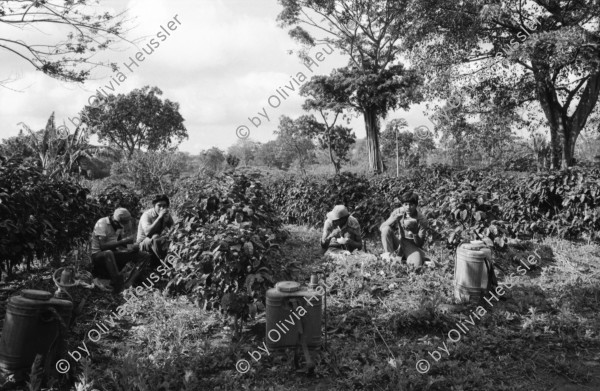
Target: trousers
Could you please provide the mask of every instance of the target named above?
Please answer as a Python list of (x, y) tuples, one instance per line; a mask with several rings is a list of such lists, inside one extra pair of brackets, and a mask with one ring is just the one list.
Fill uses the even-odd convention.
[(402, 256), (406, 258), (407, 263), (418, 267), (423, 265), (425, 257), (423, 250), (416, 245), (413, 241), (405, 238), (399, 239), (392, 228), (388, 226), (383, 228), (381, 231), (381, 238), (383, 246), (385, 252), (392, 253)]

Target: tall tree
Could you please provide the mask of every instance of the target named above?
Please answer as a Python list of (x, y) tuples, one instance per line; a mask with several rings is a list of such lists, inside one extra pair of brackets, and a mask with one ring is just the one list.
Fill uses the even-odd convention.
[(29, 145), (29, 136), (24, 133), (23, 129), (19, 129), (19, 135), (5, 139), (3, 139), (0, 145), (0, 154), (7, 158), (14, 157), (19, 157), (24, 159), (35, 158), (36, 154), (35, 150)]
[(597, 0), (567, 1), (527, 0), (506, 0), (485, 4), (477, 0), (450, 2), (434, 0), (412, 0), (410, 12), (414, 22), (410, 27), (406, 42), (407, 48), (413, 51), (412, 61), (428, 75), (429, 98), (447, 98), (451, 92), (465, 83), (477, 85), (468, 104), (463, 105), (462, 113), (489, 125), (506, 119), (518, 124), (520, 111), (535, 109), (545, 118), (550, 131), (552, 168), (569, 167), (572, 163), (575, 144), (597, 102), (600, 91), (600, 4)]
[(311, 139), (313, 135), (320, 131), (314, 127), (318, 126), (317, 122), (307, 121), (305, 117), (294, 120), (286, 116), (281, 116), (278, 130), (274, 132), (278, 136), (277, 141), (280, 159), (288, 162), (287, 167), (288, 169), (292, 162), (296, 162), (302, 174), (306, 174), (306, 166), (314, 160), (314, 152), (315, 146)]
[(303, 109), (309, 111), (317, 111), (322, 119), (321, 124), (313, 117), (307, 117), (307, 120), (317, 122), (313, 127), (319, 131), (313, 136), (318, 139), (321, 148), (328, 150), (330, 161), (334, 167), (336, 175), (340, 173), (342, 163), (349, 161), (348, 153), (352, 144), (356, 141), (356, 136), (352, 133), (352, 129), (336, 124), (338, 118), (342, 115), (346, 105), (340, 102), (326, 87), (325, 79), (320, 77), (316, 77), (309, 82), (303, 85), (300, 91), (301, 96), (307, 96), (308, 98), (303, 105)]
[(200, 153), (201, 169), (205, 172), (212, 174), (219, 172), (223, 166), (223, 164), (226, 160), (226, 156), (224, 152), (220, 149), (216, 147), (213, 147)]
[(246, 167), (255, 157), (256, 151), (258, 147), (257, 143), (255, 141), (248, 139), (238, 139), (235, 144), (228, 148), (228, 154), (236, 156)]
[(161, 101), (162, 91), (156, 87), (146, 86), (140, 89), (135, 89), (128, 94), (109, 95), (98, 104), (85, 106), (81, 113), (82, 123), (86, 124), (96, 134), (101, 142), (108, 142), (117, 146), (128, 153), (128, 157), (132, 156), (134, 151), (144, 148), (154, 151), (176, 147), (183, 139), (188, 137), (183, 118), (179, 112), (179, 104), (166, 99)]
[(259, 143), (256, 152), (256, 159), (258, 163), (267, 166), (268, 168), (275, 167), (280, 169), (284, 169), (284, 166), (278, 157), (278, 150), (280, 149), (277, 140), (271, 140), (263, 144)]
[(395, 161), (397, 156), (402, 162), (403, 168), (407, 167), (411, 156), (411, 154), (416, 147), (416, 139), (413, 133), (402, 129), (408, 129), (408, 122), (402, 118), (391, 120), (387, 125), (384, 132), (382, 132), (381, 139), (383, 156), (389, 160)]
[[(16, 28), (3, 30), (11, 33), (0, 35), (0, 50), (22, 58), (36, 69), (50, 76), (63, 80), (81, 82), (88, 78), (92, 67), (109, 64), (100, 63), (92, 57), (99, 51), (106, 49), (116, 40), (122, 38), (124, 18), (124, 13), (116, 13), (106, 10), (98, 12), (98, 1), (84, 0), (58, 0), (54, 1), (40, 0), (2, 0), (0, 4), (0, 24)], [(57, 29), (51, 35), (51, 29)]]
[[(290, 35), (308, 48), (320, 44), (328, 44), (337, 48), (349, 57), (349, 63), (347, 67), (337, 70), (329, 77), (318, 79), (338, 103), (342, 103), (348, 108), (363, 114), (367, 136), (370, 170), (377, 173), (384, 169), (379, 146), (379, 127), (380, 119), (385, 117), (389, 111), (399, 108), (408, 109), (410, 103), (420, 101), (416, 88), (420, 83), (420, 78), (413, 72), (404, 68), (398, 61), (401, 48), (401, 39), (407, 23), (407, 1), (403, 0), (394, 1), (384, 0), (358, 1), (336, 0), (278, 0), (284, 8), (278, 18), (283, 27), (291, 27)], [(309, 61), (305, 51), (302, 56)]]

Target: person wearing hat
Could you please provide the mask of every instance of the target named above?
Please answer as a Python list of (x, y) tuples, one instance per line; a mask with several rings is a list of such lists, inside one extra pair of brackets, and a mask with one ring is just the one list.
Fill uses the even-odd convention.
[(120, 292), (124, 287), (124, 277), (121, 272), (127, 263), (132, 262), (136, 263), (141, 262), (148, 261), (150, 257), (149, 253), (139, 252), (139, 246), (134, 244), (135, 235), (133, 235), (122, 238), (127, 231), (131, 231), (131, 215), (127, 209), (123, 208), (117, 208), (112, 216), (104, 217), (98, 220), (94, 227), (91, 239), (91, 256), (93, 268), (92, 275), (97, 278), (110, 279), (115, 292)]
[(321, 246), (324, 253), (331, 248), (344, 249), (350, 251), (362, 249), (362, 239), (360, 226), (358, 220), (350, 215), (347, 209), (344, 205), (336, 205), (331, 212), (328, 213), (324, 224), (321, 242)]
[[(408, 264), (418, 267), (423, 265), (425, 257), (422, 247), (426, 239), (426, 231), (428, 228), (427, 218), (417, 209), (418, 203), (418, 195), (412, 191), (405, 193), (402, 197), (402, 202), (403, 206), (393, 211), (388, 219), (380, 226), (381, 238), (384, 250), (383, 258), (388, 258), (398, 256), (405, 257)], [(398, 232), (394, 233), (394, 226), (398, 226)]]
[(167, 254), (169, 243), (167, 239), (162, 234), (169, 228), (173, 226), (174, 221), (169, 212), (170, 201), (167, 195), (157, 195), (152, 201), (153, 207), (145, 211), (141, 217), (138, 226), (138, 230), (136, 243), (138, 243), (141, 251), (149, 252), (152, 256), (152, 266), (158, 266), (161, 259), (165, 258)]

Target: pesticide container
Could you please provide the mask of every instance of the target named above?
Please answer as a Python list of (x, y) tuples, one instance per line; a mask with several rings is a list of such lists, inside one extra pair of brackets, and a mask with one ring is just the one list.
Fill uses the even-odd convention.
[(278, 349), (293, 348), (302, 345), (300, 337), (302, 332), (307, 348), (317, 348), (321, 346), (321, 320), (323, 292), (322, 288), (316, 289), (310, 288), (293, 281), (284, 281), (276, 284), (275, 288), (269, 289), (266, 293), (266, 344), (269, 349)]
[(53, 344), (61, 343), (66, 331), (57, 315), (61, 317), (64, 325), (69, 325), (72, 309), (71, 301), (53, 298), (51, 293), (38, 290), (23, 290), (19, 295), (11, 297), (8, 302), (6, 315), (0, 341), (0, 370), (10, 373), (19, 370), (30, 370), (36, 355), (41, 354), (46, 355)]
[(488, 293), (488, 281), (490, 277), (491, 251), (482, 241), (474, 241), (460, 245), (457, 250), (454, 277), (454, 292), (456, 300), (460, 303), (470, 302), (476, 304)]

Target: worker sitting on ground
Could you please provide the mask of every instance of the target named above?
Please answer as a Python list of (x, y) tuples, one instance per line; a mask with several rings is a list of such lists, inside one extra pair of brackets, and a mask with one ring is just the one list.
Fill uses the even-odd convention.
[[(397, 256), (404, 257), (407, 263), (416, 267), (422, 266), (425, 260), (425, 254), (421, 248), (425, 242), (428, 225), (427, 221), (423, 214), (417, 209), (418, 203), (418, 195), (412, 192), (408, 192), (402, 196), (402, 200), (403, 206), (393, 211), (388, 219), (380, 226), (381, 236), (384, 251), (383, 258), (394, 261), (398, 261)], [(399, 230), (395, 233), (393, 228), (396, 224)]]
[(139, 244), (141, 250), (152, 254), (152, 266), (159, 266), (160, 260), (164, 260), (168, 251), (169, 243), (166, 237), (162, 236), (167, 229), (174, 225), (174, 221), (169, 212), (170, 200), (166, 195), (158, 195), (152, 200), (153, 207), (145, 211), (142, 215), (139, 222), (136, 242)]
[(122, 238), (127, 231), (131, 231), (131, 216), (128, 210), (124, 208), (117, 208), (113, 215), (99, 219), (95, 225), (92, 235), (91, 244), (91, 257), (93, 266), (92, 275), (97, 278), (104, 279), (110, 279), (113, 287), (114, 292), (119, 293), (124, 287), (125, 280), (124, 276), (121, 272), (127, 263), (132, 262), (136, 264), (149, 261), (150, 254), (140, 251), (138, 245), (133, 244), (136, 235), (132, 235)]
[(360, 225), (356, 218), (352, 217), (344, 205), (337, 205), (327, 214), (327, 218), (324, 223), (323, 232), (321, 240), (321, 246), (324, 253), (328, 250), (333, 249), (352, 251), (362, 249), (362, 242)]

